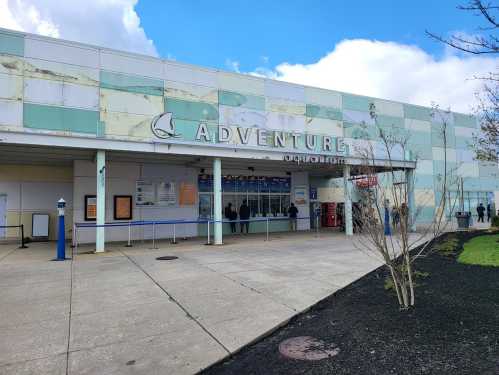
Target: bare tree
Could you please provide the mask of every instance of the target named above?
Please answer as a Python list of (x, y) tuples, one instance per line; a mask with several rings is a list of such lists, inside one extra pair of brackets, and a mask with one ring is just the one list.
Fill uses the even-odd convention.
[[(449, 185), (458, 186), (448, 165), (447, 158), (447, 113), (435, 107), (433, 112), (435, 116), (441, 116), (440, 122), (442, 126), (439, 130), (444, 151), (443, 170), (439, 177), (435, 188), (440, 194), (436, 202), (432, 194), (427, 198), (429, 203), (418, 206), (414, 205), (411, 213), (409, 202), (411, 191), (415, 181), (408, 179), (407, 175), (399, 166), (399, 162), (405, 160), (408, 154), (410, 136), (405, 130), (392, 127), (383, 127), (378, 124), (375, 105), (371, 103), (370, 114), (377, 132), (377, 141), (369, 141), (355, 150), (362, 159), (360, 174), (366, 182), (360, 192), (360, 202), (357, 215), (362, 219), (356, 222), (356, 230), (360, 233), (356, 241), (357, 248), (381, 259), (388, 267), (400, 307), (406, 309), (415, 305), (414, 261), (418, 258), (427, 255), (432, 241), (444, 232), (450, 222), (445, 215), (453, 210), (457, 202), (457, 191), (453, 203), (449, 198)], [(432, 203), (436, 205), (435, 210), (430, 222), (416, 234), (410, 235), (424, 207)], [(377, 168), (375, 161), (383, 157), (387, 164), (382, 172)], [(387, 218), (391, 223), (390, 234), (387, 233)]]
[[(476, 94), (478, 102), (475, 112), (480, 121), (480, 132), (474, 135), (473, 145), (469, 145), (474, 149), (477, 160), (499, 162), (499, 111), (498, 107), (499, 83), (499, 73), (494, 71), (485, 76), (471, 78), (482, 80), (484, 83), (482, 92)], [(473, 0), (464, 5), (458, 6), (458, 9), (470, 12), (479, 17), (484, 24), (478, 28), (476, 35), (453, 34), (449, 37), (444, 37), (428, 31), (425, 32), (432, 38), (451, 47), (463, 52), (474, 55), (493, 55), (499, 53), (499, 37), (496, 35), (499, 28), (499, 22), (496, 20), (499, 12), (499, 6), (493, 2), (487, 2), (480, 0)]]

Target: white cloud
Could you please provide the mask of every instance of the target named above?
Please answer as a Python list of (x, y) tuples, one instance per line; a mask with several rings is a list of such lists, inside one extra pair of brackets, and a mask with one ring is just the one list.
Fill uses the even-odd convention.
[(144, 30), (140, 24), (140, 18), (134, 9), (139, 0), (94, 0), (76, 1), (54, 0), (0, 0), (0, 27), (87, 43), (134, 52), (157, 56), (157, 51), (152, 40), (148, 39)]
[(237, 73), (240, 73), (240, 62), (227, 58), (225, 62), (226, 67), (230, 70)]
[(475, 103), (474, 93), (481, 89), (482, 82), (472, 78), (496, 70), (499, 62), (497, 58), (465, 56), (447, 51), (443, 57), (437, 59), (418, 47), (390, 42), (357, 39), (342, 41), (335, 46), (334, 50), (316, 62), (308, 65), (283, 63), (270, 70), (258, 67), (252, 74), (273, 78), (285, 81), (352, 93), (394, 100), (427, 106), (434, 102), (445, 108), (450, 107), (453, 111), (470, 112)]

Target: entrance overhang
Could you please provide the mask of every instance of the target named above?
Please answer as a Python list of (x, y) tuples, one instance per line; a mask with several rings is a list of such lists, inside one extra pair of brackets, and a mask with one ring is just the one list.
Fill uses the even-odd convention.
[[(145, 141), (129, 141), (83, 137), (72, 137), (60, 135), (9, 131), (0, 133), (0, 163), (28, 163), (35, 164), (50, 161), (56, 163), (72, 164), (72, 160), (94, 160), (96, 150), (107, 150), (108, 161), (172, 163), (211, 169), (213, 158), (221, 158), (224, 169), (233, 168), (250, 167), (261, 170), (283, 170), (291, 172), (296, 171), (307, 171), (313, 176), (322, 176), (341, 177), (343, 173), (343, 165), (351, 165), (351, 175), (361, 174), (360, 169), (365, 163), (363, 159), (356, 157), (336, 155), (306, 154), (311, 155), (341, 158), (341, 164), (305, 162), (297, 162), (285, 160), (285, 156), (293, 151), (287, 151), (246, 147), (238, 145), (208, 145), (201, 143), (149, 143)], [(416, 161), (375, 159), (370, 161), (379, 173), (390, 170), (403, 170), (416, 168)], [(295, 155), (304, 155), (302, 152)]]

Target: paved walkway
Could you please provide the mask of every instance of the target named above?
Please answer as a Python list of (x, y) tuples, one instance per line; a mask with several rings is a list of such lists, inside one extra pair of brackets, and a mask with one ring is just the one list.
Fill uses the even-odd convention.
[[(15, 245), (0, 245), (0, 374), (148, 374), (192, 374), (208, 366), (288, 321), (293, 316), (380, 265), (379, 261), (355, 249), (351, 240), (338, 233), (290, 233), (272, 237), (268, 243), (260, 236), (226, 238), (227, 245), (217, 247), (200, 245), (198, 239), (188, 240), (178, 245), (159, 243), (160, 250), (151, 250), (148, 243), (129, 248), (113, 244), (107, 253), (99, 255), (80, 253), (91, 248), (81, 248), (70, 262), (49, 262), (55, 253), (55, 244), (29, 244), (29, 249), (16, 249)], [(180, 258), (173, 261), (156, 261), (156, 256), (175, 255)]]

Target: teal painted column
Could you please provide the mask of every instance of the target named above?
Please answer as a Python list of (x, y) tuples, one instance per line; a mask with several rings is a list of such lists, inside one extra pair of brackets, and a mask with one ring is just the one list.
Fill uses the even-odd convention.
[(345, 164), (343, 173), (344, 187), (344, 197), (345, 195), (344, 203), (345, 201), (344, 208), (345, 229), (345, 233), (348, 237), (353, 235), (353, 229), (352, 206), (352, 185), (350, 181), (350, 166)]
[(416, 209), (415, 202), (414, 179), (414, 169), (406, 169), (405, 172), (407, 191), (407, 201), (408, 211), (409, 228), (408, 228), (410, 232), (416, 232)]
[[(96, 212), (96, 225), (105, 225), (105, 177), (106, 173), (105, 162), (105, 150), (98, 150), (96, 157), (96, 201), (97, 205)], [(105, 227), (96, 227), (96, 251), (97, 253), (105, 251)]]
[(220, 158), (215, 158), (213, 161), (213, 179), (214, 201), (214, 245), (220, 245), (223, 243), (222, 232), (222, 183), (221, 166), (221, 162)]

